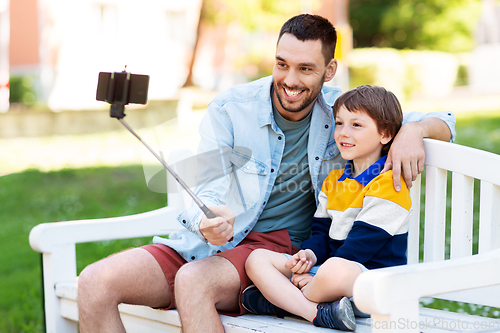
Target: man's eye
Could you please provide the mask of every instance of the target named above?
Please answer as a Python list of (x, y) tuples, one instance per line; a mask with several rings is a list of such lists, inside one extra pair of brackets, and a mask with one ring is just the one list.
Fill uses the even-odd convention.
[(277, 67), (284, 68), (286, 67), (286, 64), (282, 63), (277, 63)]
[(311, 68), (303, 67), (302, 66), (301, 70), (307, 72), (313, 70)]

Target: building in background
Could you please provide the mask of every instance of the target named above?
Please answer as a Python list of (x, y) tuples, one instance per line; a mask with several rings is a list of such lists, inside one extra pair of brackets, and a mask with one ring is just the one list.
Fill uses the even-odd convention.
[[(139, 3), (132, 0), (83, 0), (75, 1), (53, 0), (10, 0), (10, 43), (8, 43), (10, 77), (33, 77), (32, 86), (39, 100), (46, 101), (49, 108), (56, 111), (74, 109), (78, 110), (101, 107), (102, 103), (94, 101), (99, 71), (122, 71), (127, 65), (127, 70), (134, 73), (150, 75), (149, 99), (170, 99), (186, 80), (195, 42), (202, 0), (144, 0)], [(0, 53), (6, 51), (3, 45)]]

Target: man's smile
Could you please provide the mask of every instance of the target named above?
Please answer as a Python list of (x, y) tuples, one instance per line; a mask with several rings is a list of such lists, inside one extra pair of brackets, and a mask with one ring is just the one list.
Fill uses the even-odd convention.
[(285, 88), (283, 88), (285, 93), (287, 96), (288, 97), (294, 98), (299, 96), (305, 90), (293, 90)]

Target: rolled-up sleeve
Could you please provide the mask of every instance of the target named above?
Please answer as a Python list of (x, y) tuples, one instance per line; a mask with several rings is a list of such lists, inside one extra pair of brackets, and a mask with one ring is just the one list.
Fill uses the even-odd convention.
[[(201, 138), (197, 153), (200, 157), (206, 152), (219, 150), (221, 154), (221, 161), (213, 161), (216, 165), (215, 168), (220, 168), (219, 164), (224, 163), (223, 161), (228, 159), (223, 156), (223, 152), (226, 151), (223, 147), (232, 147), (234, 140), (232, 124), (224, 109), (217, 104), (212, 102), (209, 106), (205, 115), (199, 127), (199, 131)], [(228, 174), (211, 180), (196, 187), (195, 193), (206, 206), (213, 206), (225, 204), (224, 199), (229, 188), (230, 184)], [(199, 227), (202, 217), (202, 213), (200, 209), (193, 200), (186, 210), (181, 213), (178, 218), (179, 222), (190, 231), (198, 236), (203, 242), (208, 243), (202, 234)], [(198, 162), (198, 174), (205, 177), (207, 172), (211, 172), (209, 168), (214, 168), (205, 160)], [(225, 165), (226, 173), (230, 172), (230, 168)]]
[(403, 123), (410, 122), (417, 122), (422, 120), (428, 117), (435, 117), (440, 119), (446, 123), (450, 130), (451, 136), (450, 142), (454, 142), (456, 136), (456, 132), (455, 128), (456, 120), (455, 115), (450, 111), (432, 112), (426, 113), (413, 111), (413, 112), (404, 113)]

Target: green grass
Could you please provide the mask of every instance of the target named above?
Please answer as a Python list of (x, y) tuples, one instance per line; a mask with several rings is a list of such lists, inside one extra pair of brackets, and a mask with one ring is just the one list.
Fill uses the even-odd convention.
[[(0, 332), (43, 332), (42, 303), (41, 305), (40, 255), (31, 249), (28, 242), (29, 231), (36, 225), (43, 222), (49, 222), (120, 216), (148, 211), (165, 205), (165, 195), (154, 193), (148, 190), (145, 184), (142, 166), (133, 166), (68, 169), (59, 171), (43, 172), (33, 169), (5, 176), (0, 178)], [(465, 115), (458, 118), (456, 143), (493, 152), (500, 154), (500, 112), (494, 113)], [(113, 253), (129, 247), (150, 243), (150, 238), (111, 241), (77, 245), (77, 261), (78, 271), (90, 263)], [(439, 300), (435, 300), (426, 306), (495, 317), (500, 317), (499, 309)]]
[[(43, 332), (43, 325), (41, 295), (41, 278), (40, 255), (31, 249), (28, 242), (30, 229), (39, 223), (119, 216), (143, 212), (159, 208), (166, 204), (166, 195), (149, 191), (145, 185), (142, 166), (109, 167), (61, 170), (56, 172), (41, 172), (37, 170), (29, 170), (0, 178), (0, 211), (1, 221), (0, 244), (0, 332)], [(77, 259), (78, 271), (90, 263), (117, 251), (150, 242), (151, 238), (137, 239), (77, 245)]]

